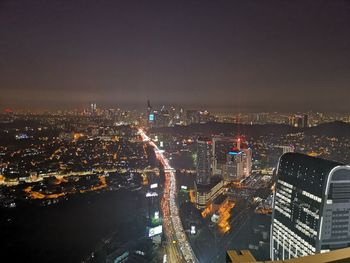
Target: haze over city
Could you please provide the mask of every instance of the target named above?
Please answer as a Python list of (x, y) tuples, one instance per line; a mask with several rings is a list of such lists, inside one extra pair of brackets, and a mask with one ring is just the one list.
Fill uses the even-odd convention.
[(350, 37), (348, 33), (350, 22), (350, 5), (347, 1), (124, 1), (3, 1), (0, 5), (0, 33), (2, 37), (0, 49), (0, 73), (1, 107), (28, 108), (81, 108), (95, 101), (101, 105), (143, 106), (146, 99), (150, 99), (157, 104), (177, 104), (201, 106), (211, 109), (241, 111), (291, 111), (304, 110), (327, 111), (346, 111), (350, 71)]

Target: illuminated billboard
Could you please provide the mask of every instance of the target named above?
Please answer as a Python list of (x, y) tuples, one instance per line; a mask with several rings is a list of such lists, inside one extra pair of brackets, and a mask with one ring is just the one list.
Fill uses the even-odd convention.
[(149, 114), (149, 121), (154, 121), (154, 114)]
[(151, 183), (150, 188), (153, 189), (158, 187), (158, 184), (156, 183), (152, 184)]
[(155, 197), (159, 195), (155, 192), (147, 192), (146, 195), (146, 197)]
[(152, 237), (154, 236), (162, 233), (162, 225), (160, 225), (149, 229), (149, 235), (147, 236)]

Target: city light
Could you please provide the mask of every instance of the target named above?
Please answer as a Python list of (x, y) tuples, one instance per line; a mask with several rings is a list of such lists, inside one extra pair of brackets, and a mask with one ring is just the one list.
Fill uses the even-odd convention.
[(148, 236), (151, 237), (161, 234), (163, 229), (162, 225), (160, 225), (149, 229), (149, 233)]
[(147, 192), (146, 195), (146, 197), (155, 197), (159, 195), (155, 192)]
[(150, 185), (150, 189), (153, 189), (158, 187), (158, 185), (159, 184), (155, 183)]

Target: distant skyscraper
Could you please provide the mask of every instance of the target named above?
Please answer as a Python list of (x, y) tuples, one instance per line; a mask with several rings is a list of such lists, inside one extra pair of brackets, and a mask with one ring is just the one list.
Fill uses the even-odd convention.
[(350, 166), (297, 153), (285, 153), (280, 159), (277, 171), (277, 179), (274, 197), (272, 220), (270, 254), (272, 260), (281, 260), (308, 255), (325, 252), (336, 249), (350, 246)]
[(303, 128), (307, 128), (309, 126), (308, 119), (308, 115), (304, 115), (303, 118)]
[(160, 111), (160, 112), (157, 117), (158, 117), (156, 121), (156, 126), (159, 127), (165, 127), (169, 126), (170, 119), (170, 115), (168, 110), (163, 106)]
[(301, 116), (297, 116), (296, 119), (296, 124), (298, 128), (303, 128), (303, 117)]
[(200, 112), (197, 110), (186, 110), (186, 125), (195, 124), (200, 123)]
[(289, 125), (300, 128), (305, 128), (309, 127), (309, 120), (308, 115), (304, 114), (306, 115), (297, 115), (289, 116), (288, 121), (289, 119)]
[(90, 111), (91, 115), (95, 115), (96, 113), (97, 107), (96, 103), (91, 103), (90, 107)]
[(153, 127), (155, 122), (155, 114), (153, 110), (153, 106), (152, 108), (151, 104), (149, 99), (147, 102), (147, 123), (149, 127)]
[(211, 153), (212, 142), (210, 139), (206, 138), (198, 138), (197, 141), (197, 172), (196, 180), (197, 184), (204, 185), (210, 185), (211, 169), (212, 156)]

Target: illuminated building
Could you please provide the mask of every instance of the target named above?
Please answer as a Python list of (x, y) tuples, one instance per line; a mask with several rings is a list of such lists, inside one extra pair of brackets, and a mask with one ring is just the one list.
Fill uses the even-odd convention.
[(196, 202), (196, 206), (199, 210), (205, 208), (207, 204), (211, 202), (218, 196), (223, 192), (224, 183), (221, 176), (216, 176), (212, 177), (212, 172), (211, 168), (212, 160), (212, 141), (207, 138), (197, 138), (197, 172), (195, 184)]
[(152, 109), (154, 108), (151, 105), (149, 99), (147, 102), (147, 123), (149, 127), (165, 127), (169, 126), (170, 120), (170, 114), (168, 110), (167, 110), (164, 105), (159, 112), (159, 110)]
[(217, 176), (213, 177), (210, 184), (209, 185), (205, 185), (197, 184), (195, 181), (195, 189), (196, 197), (195, 195), (196, 201), (196, 208), (199, 209), (203, 209), (216, 198), (221, 194), (222, 194), (224, 190), (223, 185), (224, 187), (224, 182), (220, 176)]
[(308, 115), (304, 115), (303, 118), (303, 128), (305, 128), (309, 127), (308, 119)]
[(228, 156), (227, 155), (233, 148), (237, 148), (242, 154), (243, 166), (244, 176), (248, 176), (251, 174), (252, 162), (252, 151), (244, 137), (235, 137), (237, 138), (229, 137), (218, 136), (212, 138), (213, 145), (212, 149), (213, 161), (212, 167), (213, 175), (224, 175), (227, 169), (227, 160)]
[(90, 107), (90, 111), (91, 115), (95, 115), (96, 113), (97, 107), (96, 103), (91, 103)]
[(206, 123), (212, 121), (216, 120), (215, 119), (214, 116), (213, 116), (206, 110), (202, 111), (199, 111), (200, 124), (201, 123)]
[(307, 114), (303, 115), (294, 115), (289, 117), (289, 125), (293, 126), (294, 127), (301, 128), (305, 128), (309, 127), (309, 119)]
[(179, 115), (178, 114), (179, 119), (179, 123), (178, 124), (182, 125), (186, 124), (186, 119), (185, 112), (183, 108), (180, 108)]
[(244, 175), (247, 177), (251, 175), (252, 167), (252, 149), (247, 146), (243, 148), (242, 146), (240, 149), (240, 151), (243, 152), (243, 165)]
[(158, 118), (156, 120), (156, 126), (159, 127), (165, 127), (169, 126), (170, 119), (170, 115), (168, 110), (163, 106), (160, 111), (160, 112), (157, 116)]
[(197, 110), (186, 110), (186, 125), (195, 124), (201, 123), (200, 122), (200, 112)]
[(217, 136), (212, 138), (212, 143), (213, 141), (212, 148), (213, 163), (212, 165), (213, 175), (220, 175), (222, 174), (222, 170), (224, 166), (226, 163), (227, 157), (227, 153), (233, 148), (236, 143), (236, 142), (235, 138), (231, 137)]
[(212, 150), (212, 142), (210, 139), (206, 138), (198, 138), (197, 141), (197, 160), (196, 169), (197, 173), (196, 178), (196, 183), (200, 185), (210, 185), (211, 170), (212, 154), (211, 156)]
[(281, 148), (282, 150), (282, 154), (289, 153), (289, 152), (293, 152), (295, 151), (295, 147), (291, 145), (289, 146), (277, 146), (277, 148)]
[(281, 260), (326, 252), (337, 249), (350, 246), (350, 167), (336, 162), (317, 158), (297, 153), (285, 153), (280, 159), (277, 171), (277, 177), (276, 188), (274, 196), (271, 234), (270, 255), (272, 260)]
[(153, 127), (155, 122), (155, 114), (149, 100), (147, 102), (147, 123), (149, 127)]
[(237, 149), (235, 149), (227, 153), (227, 161), (223, 168), (223, 178), (226, 182), (237, 181), (241, 180), (244, 176), (244, 169), (243, 152), (242, 152)]

